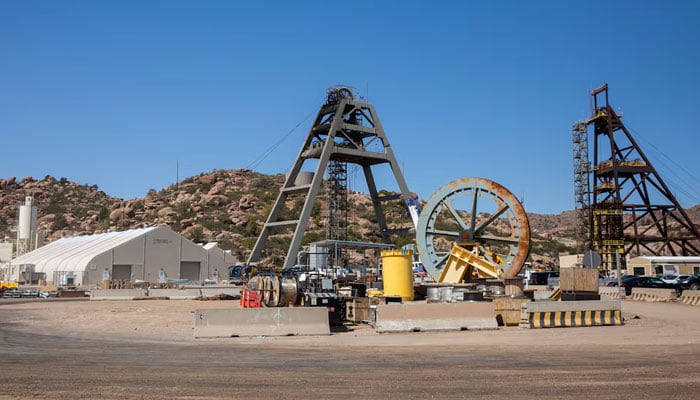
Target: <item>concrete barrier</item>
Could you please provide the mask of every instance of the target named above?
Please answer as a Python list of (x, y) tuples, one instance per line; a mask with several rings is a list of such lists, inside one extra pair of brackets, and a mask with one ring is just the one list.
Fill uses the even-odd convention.
[(94, 289), (96, 290), (91, 290), (90, 297), (91, 300), (131, 300), (137, 297), (142, 297), (146, 295), (146, 291), (143, 289)]
[(309, 335), (329, 335), (330, 331), (328, 311), (326, 307), (298, 307), (292, 308), (281, 307), (277, 308), (218, 309), (195, 310), (194, 337), (199, 338), (239, 337), (258, 336), (286, 336)]
[(529, 328), (545, 328), (613, 325), (622, 325), (624, 322), (621, 316), (621, 300), (590, 300), (588, 301), (544, 302), (527, 302), (523, 304), (520, 327)]
[(549, 300), (552, 295), (553, 295), (555, 291), (550, 289), (546, 290), (542, 289), (544, 290), (538, 290), (533, 292), (533, 299), (536, 300)]
[(149, 297), (166, 297), (172, 300), (190, 300), (195, 299), (201, 296), (201, 289), (151, 289), (147, 292)]
[(241, 287), (206, 287), (201, 289), (201, 297), (213, 297), (218, 295), (223, 294), (234, 297), (240, 297), (241, 293)]
[[(607, 296), (608, 299), (620, 299), (620, 292), (618, 287), (600, 287), (599, 290), (599, 294), (602, 296)], [(624, 294), (624, 287), (622, 291)]]
[(377, 332), (441, 331), (448, 330), (474, 330), (497, 329), (498, 327), (495, 315), (495, 305), (490, 302), (459, 302), (455, 303), (419, 303), (387, 304), (377, 305), (376, 312), (376, 323), (375, 328)]
[(700, 305), (700, 290), (684, 290), (682, 293), (681, 297), (681, 301), (683, 304), (694, 305)]
[(643, 288), (633, 287), (630, 299), (636, 301), (657, 302), (661, 302), (676, 301), (677, 298), (675, 289), (663, 289)]

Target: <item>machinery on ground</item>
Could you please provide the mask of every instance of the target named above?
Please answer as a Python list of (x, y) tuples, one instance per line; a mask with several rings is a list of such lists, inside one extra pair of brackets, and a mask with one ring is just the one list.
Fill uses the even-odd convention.
[(434, 193), (425, 206), (419, 219), (416, 234), (417, 248), (426, 271), (434, 277), (437, 282), (452, 283), (462, 283), (473, 278), (493, 278), (498, 279), (515, 277), (523, 266), (529, 254), (530, 238), (530, 230), (527, 216), (521, 204), (515, 196), (498, 183), (482, 178), (463, 178), (449, 183)]
[[(343, 309), (344, 301), (338, 299), (338, 278), (328, 272), (342, 265), (337, 256), (327, 258), (335, 264), (312, 269), (295, 265), (305, 229), (323, 182), (324, 173), (328, 172), (328, 213), (329, 239), (342, 238), (347, 222), (346, 191), (346, 164), (356, 164), (362, 168), (381, 236), (386, 243), (360, 243), (370, 247), (391, 248), (390, 235), (414, 230), (416, 237), (416, 248), (426, 272), (438, 283), (469, 283), (476, 279), (500, 279), (516, 277), (529, 255), (530, 231), (526, 213), (515, 196), (498, 183), (482, 178), (464, 178), (449, 183), (438, 190), (422, 209), (415, 195), (409, 191), (385, 133), (372, 105), (357, 99), (349, 88), (341, 86), (329, 89), (326, 103), (321, 108), (257, 240), (248, 260), (248, 264), (258, 263), (267, 240), (272, 234), (291, 233), (292, 237), (284, 264), (280, 269), (258, 267), (257, 274), (248, 280), (245, 296), (257, 298), (253, 305), (271, 307), (300, 305), (309, 306), (325, 305), (331, 310)], [(401, 199), (413, 223), (413, 228), (397, 228), (389, 225), (383, 206), (386, 202)], [(388, 164), (399, 188), (397, 195), (377, 190), (372, 168)], [(302, 174), (302, 168), (308, 160), (316, 163), (315, 172)], [(326, 241), (353, 246), (359, 243), (341, 240)], [(291, 210), (289, 204), (304, 204)], [(381, 294), (381, 282), (376, 285)]]

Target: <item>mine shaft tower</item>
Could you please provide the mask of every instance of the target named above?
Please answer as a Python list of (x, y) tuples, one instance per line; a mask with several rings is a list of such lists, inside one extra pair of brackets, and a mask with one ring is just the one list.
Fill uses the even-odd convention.
[[(329, 171), (329, 219), (328, 233), (330, 238), (344, 238), (347, 226), (347, 164), (359, 165), (364, 174), (381, 236), (385, 242), (389, 242), (391, 234), (396, 232), (389, 229), (382, 205), (386, 202), (401, 199), (407, 204), (413, 200), (373, 105), (356, 99), (351, 89), (343, 86), (328, 89), (326, 102), (322, 105), (272, 208), (248, 259), (249, 265), (258, 262), (270, 235), (285, 229), (294, 231), (284, 263), (283, 269), (292, 267), (295, 263), (310, 216), (323, 182), (324, 172)], [(398, 185), (400, 194), (379, 195), (371, 167), (388, 164)], [(316, 162), (315, 170), (311, 183), (299, 183), (298, 177), (306, 162)], [(294, 202), (292, 198), (297, 201), (304, 200), (300, 210), (288, 205)]]
[[(607, 84), (591, 92), (592, 114), (588, 120), (574, 125), (574, 158), (576, 202), (580, 225), (585, 223), (585, 228), (580, 229), (583, 240), (600, 254), (603, 260), (602, 269), (610, 270), (615, 268), (615, 256), (618, 252), (624, 269), (624, 254), (641, 255), (645, 254), (660, 255), (700, 255), (700, 235), (697, 229), (623, 123), (609, 102)], [(586, 127), (593, 127), (593, 166), (589, 165), (587, 159), (587, 136)], [(587, 186), (592, 181), (592, 192)]]

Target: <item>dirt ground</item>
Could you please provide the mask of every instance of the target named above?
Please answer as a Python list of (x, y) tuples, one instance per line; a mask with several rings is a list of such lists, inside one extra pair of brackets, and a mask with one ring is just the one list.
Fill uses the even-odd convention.
[(622, 302), (626, 326), (608, 327), (542, 329), (503, 328), (496, 331), (472, 331), (431, 333), (377, 334), (367, 325), (348, 326), (347, 331), (321, 337), (240, 338), (193, 340), (193, 322), (195, 309), (237, 307), (236, 301), (64, 301), (57, 299), (23, 302), (9, 299), (0, 301), (0, 399), (33, 398), (74, 399), (263, 399), (397, 398), (408, 399), (444, 398), (515, 399), (593, 398), (608, 399), (644, 398), (694, 399), (700, 397), (700, 307), (679, 304)]

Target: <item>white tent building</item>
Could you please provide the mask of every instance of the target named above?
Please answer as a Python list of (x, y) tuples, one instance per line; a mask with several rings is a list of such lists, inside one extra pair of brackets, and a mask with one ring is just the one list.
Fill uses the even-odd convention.
[(203, 246), (196, 244), (165, 226), (160, 226), (68, 238), (63, 238), (14, 259), (7, 267), (10, 276), (19, 276), (17, 272), (30, 270), (35, 274), (42, 275), (47, 284), (60, 285), (77, 285), (86, 286), (97, 285), (106, 280), (120, 280), (158, 282), (163, 282), (168, 279), (185, 279), (195, 281), (225, 277), (228, 266), (236, 262), (229, 252), (225, 252), (215, 245)]

